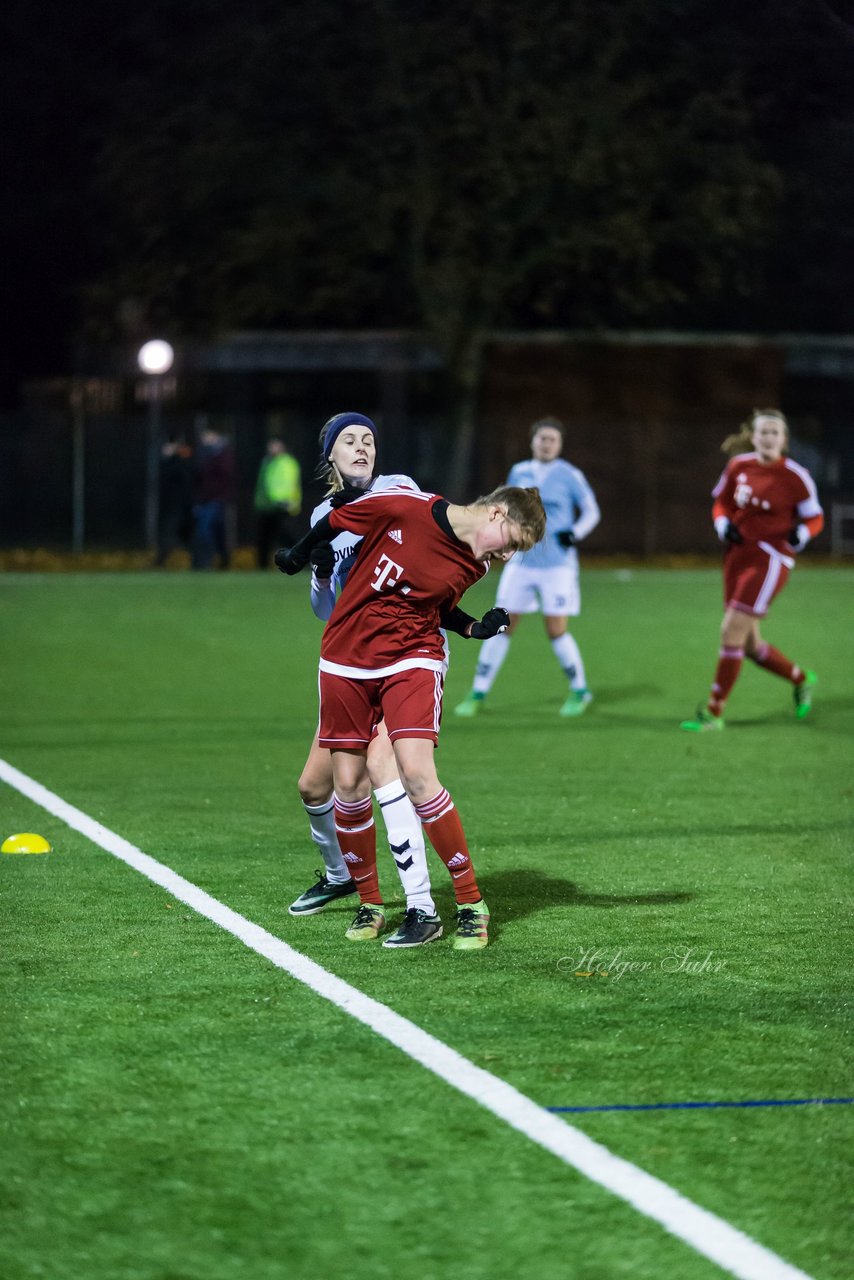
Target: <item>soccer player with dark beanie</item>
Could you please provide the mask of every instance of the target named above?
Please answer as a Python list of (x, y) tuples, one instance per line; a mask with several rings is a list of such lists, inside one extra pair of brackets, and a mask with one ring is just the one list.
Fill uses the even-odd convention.
[(293, 549), (277, 552), (276, 563), (284, 573), (295, 574), (307, 565), (317, 545), (346, 529), (362, 538), (356, 560), (323, 635), (320, 660), (320, 745), (332, 751), (336, 821), (342, 852), (358, 888), (362, 904), (346, 936), (355, 942), (376, 939), (385, 924), (376, 866), (376, 839), (365, 756), (375, 724), (384, 719), (401, 779), (431, 843), (451, 876), (458, 908), (454, 949), (475, 950), (487, 946), (489, 913), (478, 886), (463, 827), (452, 798), (438, 779), (434, 759), (441, 719), (444, 649), (440, 628), (450, 628), (469, 638), (486, 639), (510, 621), (504, 611), (490, 610), (479, 622), (458, 608), (464, 592), (483, 577), (492, 561), (508, 561), (515, 551), (532, 548), (545, 534), (545, 514), (538, 491), (505, 486), (465, 507), (435, 495), (394, 489), (367, 495), (330, 512)]
[[(367, 753), (367, 766), (392, 857), (406, 898), (406, 911), (402, 925), (382, 943), (387, 948), (421, 946), (440, 937), (443, 929), (432, 896), (422, 826), (399, 779), (393, 749), (381, 722), (373, 736)], [(367, 493), (400, 488), (421, 492), (415, 481), (405, 474), (376, 474), (377, 428), (371, 419), (357, 412), (337, 413), (325, 423), (321, 433), (321, 470), (327, 486), (326, 498), (311, 512), (312, 527), (333, 509)], [(290, 914), (300, 918), (313, 916), (358, 891), (341, 853), (336, 830), (331, 752), (318, 745), (316, 732), (298, 782), (313, 841), (324, 863), (315, 880), (288, 908)], [(349, 532), (341, 532), (330, 543), (320, 543), (312, 554), (310, 593), (312, 611), (324, 622), (328, 621), (357, 555), (359, 539)]]
[[(791, 683), (796, 717), (808, 716), (817, 679), (815, 673), (798, 665), (760, 637), (760, 620), (787, 582), (796, 555), (823, 529), (824, 519), (814, 482), (808, 470), (788, 457), (788, 427), (784, 415), (776, 409), (756, 409), (740, 431), (723, 442), (723, 451), (734, 453), (714, 489), (712, 514), (717, 535), (726, 547), (724, 562), (724, 613), (718, 661), (707, 705), (699, 708), (694, 718), (682, 722), (681, 729), (696, 732), (723, 730), (726, 702), (739, 676), (745, 656), (762, 669)], [(752, 443), (752, 451), (743, 451)]]

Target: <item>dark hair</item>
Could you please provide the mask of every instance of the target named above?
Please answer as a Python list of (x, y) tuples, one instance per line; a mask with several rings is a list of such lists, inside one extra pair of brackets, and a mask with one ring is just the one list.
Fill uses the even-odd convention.
[(547, 416), (535, 421), (530, 428), (529, 436), (529, 440), (532, 441), (537, 432), (542, 428), (549, 428), (557, 431), (563, 441), (565, 434), (565, 429), (563, 423), (557, 418), (553, 416)]

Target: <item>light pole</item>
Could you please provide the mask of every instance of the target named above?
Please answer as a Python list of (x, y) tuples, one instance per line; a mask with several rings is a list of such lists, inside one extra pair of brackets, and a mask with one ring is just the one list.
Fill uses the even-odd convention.
[(174, 350), (168, 342), (160, 339), (154, 339), (145, 343), (138, 352), (137, 358), (139, 369), (148, 376), (147, 397), (149, 406), (148, 423), (145, 520), (146, 545), (151, 549), (156, 549), (158, 526), (158, 480), (162, 395), (162, 378), (172, 367), (174, 360)]
[(81, 379), (75, 377), (72, 382), (70, 401), (72, 420), (72, 550), (75, 555), (82, 554), (84, 547), (85, 517), (85, 425), (86, 393)]

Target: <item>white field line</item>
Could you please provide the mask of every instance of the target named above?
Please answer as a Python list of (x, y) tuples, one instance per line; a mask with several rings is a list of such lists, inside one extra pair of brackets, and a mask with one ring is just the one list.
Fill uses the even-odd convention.
[(488, 1072), (480, 1068), (437, 1039), (377, 1001), (355, 989), (262, 928), (243, 917), (42, 786), (0, 758), (0, 778), (54, 816), (136, 870), (355, 1019), (362, 1022), (413, 1059), (534, 1142), (635, 1208), (739, 1280), (811, 1280), (808, 1276), (720, 1218), (693, 1203), (665, 1183), (618, 1156)]

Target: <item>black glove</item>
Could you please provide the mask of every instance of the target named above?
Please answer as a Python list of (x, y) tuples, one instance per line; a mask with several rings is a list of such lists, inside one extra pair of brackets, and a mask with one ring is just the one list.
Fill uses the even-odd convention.
[(480, 621), (476, 621), (471, 625), (470, 637), (479, 640), (485, 640), (507, 630), (510, 624), (510, 615), (504, 608), (495, 607), (487, 611)]
[(357, 498), (364, 495), (366, 490), (354, 485), (346, 484), (330, 497), (330, 506), (335, 509), (347, 504)]
[(291, 549), (283, 548), (276, 551), (274, 559), (276, 565), (282, 572), (291, 576), (296, 574), (302, 570), (308, 562), (308, 553), (296, 547)]
[(335, 563), (335, 552), (330, 542), (325, 541), (317, 544), (311, 551), (310, 562), (317, 578), (325, 580), (332, 578)]
[[(801, 528), (798, 524), (787, 534), (786, 539), (788, 545), (795, 551), (800, 550), (802, 546), (801, 539)], [(802, 544), (806, 546), (806, 541)]]
[(574, 545), (576, 541), (575, 535), (573, 531), (569, 529), (567, 530), (563, 530), (556, 533), (556, 538), (559, 544), (564, 548), (568, 548)]
[(744, 544), (744, 539), (736, 526), (730, 521), (725, 529), (723, 537), (725, 541), (734, 544)]

